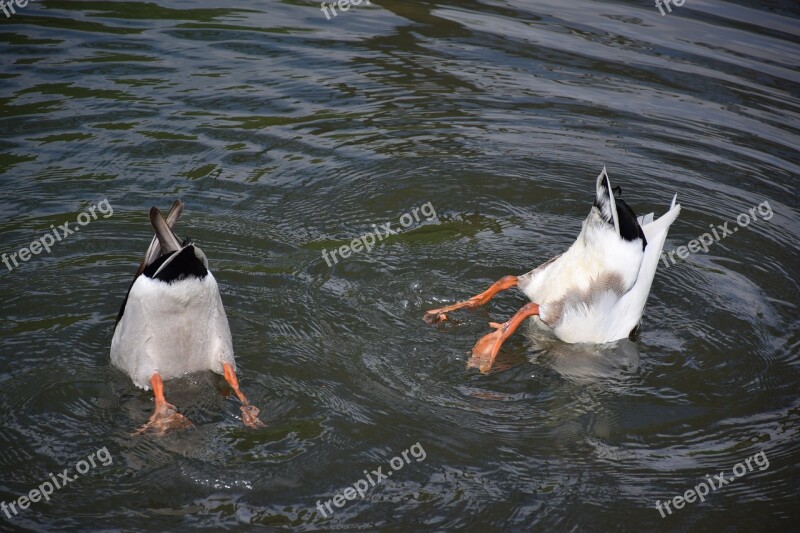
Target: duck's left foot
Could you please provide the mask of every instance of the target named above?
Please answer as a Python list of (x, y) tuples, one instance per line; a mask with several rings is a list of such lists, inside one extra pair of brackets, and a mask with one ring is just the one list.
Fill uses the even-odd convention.
[(258, 417), (260, 412), (258, 408), (251, 404), (241, 405), (240, 409), (242, 414), (242, 420), (246, 426), (254, 429), (266, 427), (266, 424), (261, 421)]
[(193, 425), (189, 420), (178, 412), (175, 406), (167, 402), (164, 395), (164, 390), (163, 381), (157, 372), (151, 376), (150, 382), (154, 393), (155, 411), (147, 423), (137, 430), (133, 435), (138, 435), (151, 434), (157, 436), (162, 436), (173, 430), (178, 430), (187, 428)]
[(518, 284), (518, 277), (509, 275), (502, 278), (496, 282), (485, 291), (465, 301), (460, 302), (447, 306), (427, 311), (424, 315), (423, 320), (429, 324), (435, 324), (447, 320), (447, 313), (464, 308), (475, 308), (486, 304), (493, 296)]
[(173, 405), (166, 403), (158, 407), (147, 423), (138, 429), (134, 434), (139, 436), (148, 434), (160, 437), (172, 431), (190, 428), (193, 424), (186, 417), (179, 413)]

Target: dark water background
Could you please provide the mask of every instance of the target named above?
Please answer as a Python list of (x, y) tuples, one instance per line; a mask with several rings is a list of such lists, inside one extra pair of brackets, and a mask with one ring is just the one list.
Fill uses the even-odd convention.
[[(317, 3), (299, 1), (187, 2), (32, 1), (8, 20), (0, 12), (0, 233), (3, 253), (11, 254), (105, 199), (114, 209), (12, 271), (0, 264), (0, 501), (10, 502), (104, 446), (114, 458), (11, 519), (0, 513), (0, 529), (170, 531), (255, 525), (308, 530), (729, 530), (797, 530), (799, 489), (798, 176), (800, 169), (800, 9), (797, 3), (689, 0), (663, 17), (652, 3), (545, 0), (372, 1), (326, 20)], [(453, 323), (431, 328), (420, 320), (424, 309), (474, 294), (502, 276), (527, 271), (571, 244), (592, 201), (594, 179), (604, 165), (637, 213), (664, 212), (675, 191), (683, 208), (664, 249), (674, 249), (766, 201), (770, 212), (701, 252), (657, 272), (639, 339), (599, 349), (541, 342), (521, 334), (507, 342), (492, 375), (465, 370), (469, 350), (491, 320), (504, 320), (526, 300), (510, 290), (479, 311), (457, 313)], [(115, 314), (151, 234), (146, 213), (153, 204), (165, 209), (178, 196), (187, 206), (177, 232), (197, 241), (209, 257), (228, 313), (244, 391), (262, 410), (268, 429), (247, 431), (221, 377), (199, 374), (167, 384), (167, 398), (195, 423), (195, 429), (161, 439), (129, 437), (151, 412), (153, 399), (108, 364)], [(326, 519), (314, 507), (418, 442), (426, 454)], [(322, 254), (429, 202), (438, 215), (330, 267)], [(763, 451), (770, 462), (663, 519), (654, 506)]]

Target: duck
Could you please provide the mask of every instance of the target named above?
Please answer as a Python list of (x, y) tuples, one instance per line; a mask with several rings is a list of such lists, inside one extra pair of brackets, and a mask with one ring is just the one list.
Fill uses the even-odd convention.
[(209, 267), (207, 256), (191, 239), (180, 240), (173, 231), (185, 205), (179, 198), (173, 204), (165, 219), (157, 207), (150, 208), (149, 219), (155, 233), (136, 272), (117, 316), (110, 352), (111, 364), (129, 376), (135, 386), (146, 391), (153, 389), (155, 406), (153, 415), (135, 434), (154, 434), (160, 436), (171, 431), (190, 427), (192, 423), (164, 398), (164, 382), (193, 372), (210, 371), (222, 375), (241, 403), (242, 422), (248, 427), (257, 428), (266, 426), (259, 419), (259, 409), (250, 403), (240, 389), (237, 377), (231, 333), (217, 283)]
[(637, 333), (669, 228), (679, 215), (681, 207), (677, 202), (677, 192), (673, 197), (669, 210), (656, 220), (653, 213), (638, 217), (633, 210), (622, 198), (621, 187), (613, 188), (604, 165), (596, 181), (595, 199), (576, 240), (565, 252), (552, 258), (525, 274), (504, 276), (483, 292), (467, 300), (425, 312), (424, 321), (433, 325), (448, 320), (448, 313), (463, 308), (474, 308), (484, 305), (499, 292), (516, 287), (530, 300), (506, 322), (489, 324), (493, 331), (480, 338), (473, 348), (467, 366), (485, 373), (490, 371), (502, 345), (526, 319), (534, 320), (536, 329), (543, 329), (565, 343), (603, 344), (626, 338), (634, 338)]

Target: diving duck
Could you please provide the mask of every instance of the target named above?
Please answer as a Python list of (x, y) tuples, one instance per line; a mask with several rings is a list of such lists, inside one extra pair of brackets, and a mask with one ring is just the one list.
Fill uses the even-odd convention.
[(155, 412), (147, 423), (136, 432), (162, 435), (171, 430), (191, 426), (191, 422), (165, 399), (163, 381), (194, 372), (209, 370), (223, 376), (241, 402), (242, 421), (248, 426), (255, 428), (265, 426), (258, 418), (259, 409), (250, 404), (240, 389), (236, 375), (231, 333), (216, 281), (208, 267), (208, 260), (199, 247), (188, 239), (181, 242), (172, 231), (185, 205), (177, 199), (165, 219), (156, 207), (151, 208), (149, 216), (155, 234), (136, 273), (117, 317), (110, 355), (112, 364), (129, 375), (135, 385), (144, 390), (153, 389), (155, 400)]
[(465, 301), (425, 312), (424, 320), (431, 324), (447, 320), (447, 313), (462, 308), (475, 308), (485, 304), (498, 292), (517, 286), (531, 301), (506, 322), (488, 324), (495, 330), (481, 338), (473, 348), (468, 367), (477, 367), (483, 372), (490, 370), (503, 342), (530, 316), (537, 325), (552, 332), (558, 339), (568, 343), (605, 343), (631, 336), (637, 331), (669, 228), (680, 212), (680, 205), (676, 204), (677, 194), (673, 197), (669, 211), (655, 221), (652, 213), (638, 218), (630, 206), (622, 199), (620, 187), (612, 189), (605, 166), (596, 181), (596, 195), (590, 211), (576, 240), (568, 250), (521, 276), (505, 276), (483, 292)]

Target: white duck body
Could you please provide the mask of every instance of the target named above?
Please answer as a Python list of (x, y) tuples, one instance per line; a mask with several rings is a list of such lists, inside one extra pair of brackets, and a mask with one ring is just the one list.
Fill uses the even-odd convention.
[[(128, 374), (136, 386), (146, 390), (150, 390), (150, 379), (156, 371), (164, 381), (193, 372), (207, 370), (223, 374), (223, 363), (229, 363), (235, 370), (235, 363), (230, 330), (215, 278), (208, 269), (208, 262), (202, 251), (191, 243), (180, 244), (160, 214), (150, 213), (158, 241), (154, 240), (147, 253), (139, 274), (134, 280), (121, 310), (111, 344), (111, 363)], [(171, 211), (168, 221), (172, 225), (180, 212), (181, 203), (174, 218)], [(161, 249), (166, 251), (159, 255)]]
[(204, 278), (190, 277), (170, 283), (142, 275), (137, 278), (130, 290), (123, 315), (116, 327), (111, 346), (111, 362), (130, 376), (136, 386), (149, 391), (151, 376), (157, 372), (166, 380), (193, 372), (209, 370), (223, 375), (223, 363), (230, 363), (235, 370), (235, 365), (231, 334), (215, 278), (208, 270)]
[(597, 178), (597, 198), (575, 243), (563, 254), (554, 258), (519, 278), (518, 286), (531, 300), (539, 305), (539, 316), (534, 320), (567, 343), (604, 343), (628, 337), (639, 324), (669, 227), (681, 210), (673, 198), (671, 209), (655, 222), (652, 214), (637, 219), (631, 209), (621, 199), (615, 198), (605, 168)]

